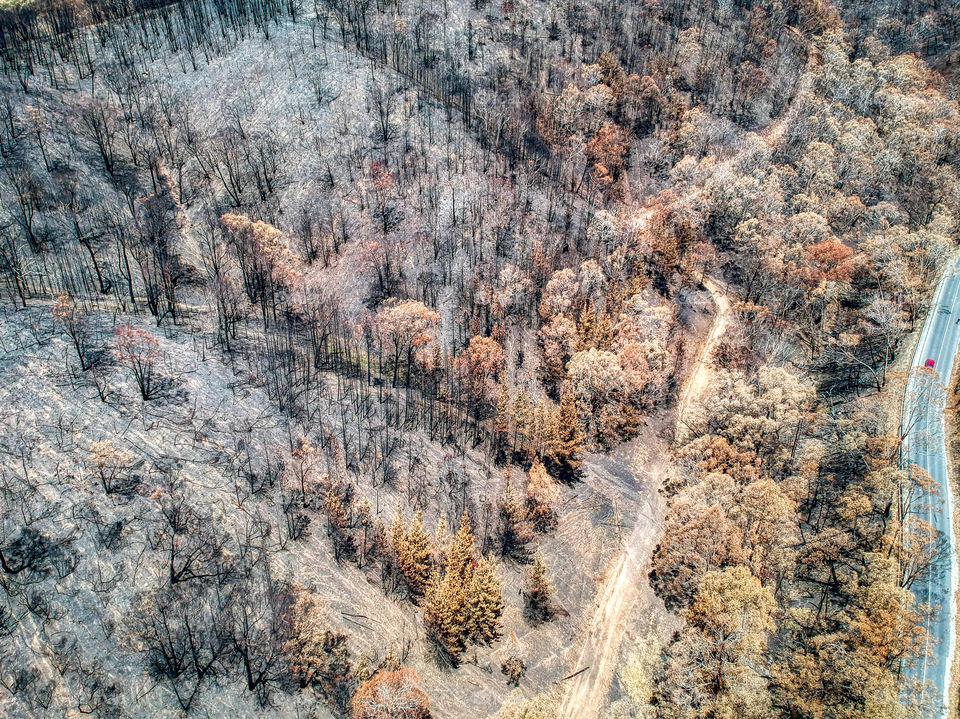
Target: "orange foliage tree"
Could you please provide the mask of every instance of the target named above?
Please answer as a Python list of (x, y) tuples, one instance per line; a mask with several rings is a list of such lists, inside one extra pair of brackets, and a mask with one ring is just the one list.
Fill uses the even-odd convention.
[(353, 719), (431, 719), (429, 698), (419, 685), (419, 678), (415, 670), (408, 668), (401, 668), (395, 671), (381, 671), (360, 686), (353, 698)]
[(398, 300), (394, 298), (388, 300), (376, 315), (375, 324), (382, 341), (393, 348), (393, 369), (392, 384), (396, 387), (401, 357), (406, 356), (406, 381), (409, 385), (414, 350), (427, 344), (434, 339), (434, 333), (440, 321), (439, 314), (429, 309), (421, 302), (413, 300)]
[(496, 390), (497, 380), (505, 365), (505, 357), (503, 349), (497, 341), (489, 337), (473, 336), (470, 341), (468, 348), (461, 353), (457, 360), (457, 369), (462, 382), (468, 387), (473, 400), (477, 406), (482, 406), (485, 402), (489, 402)]

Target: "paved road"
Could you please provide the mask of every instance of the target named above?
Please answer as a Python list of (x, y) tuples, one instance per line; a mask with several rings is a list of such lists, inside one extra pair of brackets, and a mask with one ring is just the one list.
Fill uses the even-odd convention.
[[(945, 271), (924, 324), (912, 362), (912, 370), (903, 409), (904, 427), (908, 431), (906, 453), (909, 461), (925, 469), (939, 488), (939, 496), (930, 497), (923, 510), (927, 518), (948, 542), (946, 554), (933, 573), (912, 588), (918, 599), (930, 606), (927, 622), (932, 657), (913, 671), (914, 676), (924, 682), (924, 716), (936, 719), (947, 716), (947, 696), (955, 642), (953, 600), (957, 582), (957, 570), (952, 529), (952, 501), (948, 479), (944, 428), (945, 394), (938, 386), (949, 381), (960, 339), (960, 259)], [(925, 369), (928, 358), (936, 361), (934, 370)]]

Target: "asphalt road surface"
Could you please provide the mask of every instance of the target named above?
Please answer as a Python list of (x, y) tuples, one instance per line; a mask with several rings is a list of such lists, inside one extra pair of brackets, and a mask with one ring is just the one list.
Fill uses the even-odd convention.
[[(935, 482), (940, 495), (926, 497), (922, 511), (947, 543), (946, 550), (933, 572), (912, 587), (916, 597), (930, 608), (926, 620), (931, 658), (913, 670), (912, 674), (924, 683), (923, 696), (924, 716), (939, 719), (947, 716), (949, 681), (955, 641), (952, 598), (957, 584), (957, 570), (952, 529), (952, 501), (948, 479), (944, 424), (945, 394), (941, 386), (949, 381), (960, 339), (960, 260), (956, 260), (944, 273), (923, 327), (913, 359), (910, 378), (902, 412), (907, 438), (906, 455), (909, 461), (925, 469)], [(928, 367), (928, 360), (934, 360), (933, 368)]]

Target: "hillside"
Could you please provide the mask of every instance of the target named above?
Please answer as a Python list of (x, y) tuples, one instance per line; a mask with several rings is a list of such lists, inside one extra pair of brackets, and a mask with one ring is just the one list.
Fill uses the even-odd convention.
[(913, 590), (943, 566), (948, 541), (923, 519), (937, 497), (900, 452), (911, 425), (898, 412), (903, 348), (924, 317), (938, 276), (956, 246), (958, 148), (948, 7), (903, 4), (549, 1), (189, 0), (174, 2), (47, 0), (0, 6), (0, 714), (16, 717), (397, 717), (664, 717), (918, 717), (929, 607)]

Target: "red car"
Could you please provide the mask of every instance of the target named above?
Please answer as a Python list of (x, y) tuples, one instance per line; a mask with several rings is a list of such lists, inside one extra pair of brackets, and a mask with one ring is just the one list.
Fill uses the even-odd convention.
[(935, 366), (935, 360), (933, 359), (927, 359), (926, 362), (926, 367), (930, 368), (934, 368)]

